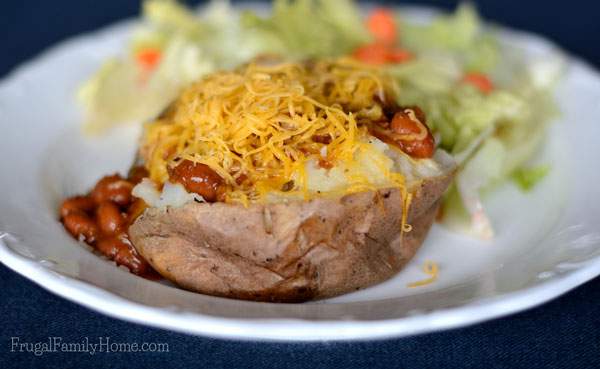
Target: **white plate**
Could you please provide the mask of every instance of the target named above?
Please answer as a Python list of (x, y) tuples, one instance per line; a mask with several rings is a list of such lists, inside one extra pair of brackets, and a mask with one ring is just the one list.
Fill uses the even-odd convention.
[[(551, 128), (547, 142), (538, 159), (552, 165), (552, 172), (531, 194), (523, 194), (511, 185), (504, 186), (490, 198), (487, 205), (499, 236), (493, 242), (485, 243), (467, 239), (435, 226), (413, 261), (395, 278), (372, 288), (328, 300), (302, 304), (280, 304), (245, 302), (196, 294), (134, 276), (89, 252), (65, 233), (56, 216), (58, 204), (65, 196), (86, 191), (100, 175), (128, 168), (133, 157), (137, 128), (127, 128), (101, 139), (82, 138), (79, 131), (81, 114), (73, 98), (77, 86), (96, 69), (105, 58), (121, 51), (132, 23), (122, 23), (99, 32), (69, 40), (20, 68), (0, 84), (0, 210), (0, 230), (5, 232), (0, 240), (0, 260), (9, 267), (54, 293), (108, 315), (130, 321), (186, 332), (218, 337), (285, 340), (363, 339), (399, 336), (462, 326), (523, 310), (551, 299), (600, 274), (600, 182), (599, 159), (600, 75), (581, 61), (568, 58), (566, 75), (556, 94), (564, 116)], [(500, 38), (535, 58), (556, 57), (558, 52), (550, 43), (536, 36), (503, 30), (499, 32)], [(421, 288), (409, 289), (407, 283), (424, 278), (419, 268), (425, 260), (435, 260), (440, 266), (439, 281)]]

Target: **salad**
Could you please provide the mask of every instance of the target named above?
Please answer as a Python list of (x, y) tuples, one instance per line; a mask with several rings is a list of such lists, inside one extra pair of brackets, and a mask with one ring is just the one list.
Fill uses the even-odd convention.
[(551, 119), (558, 114), (552, 96), (553, 88), (561, 74), (562, 60), (527, 60), (515, 50), (502, 45), (494, 36), (493, 29), (484, 26), (472, 5), (460, 5), (453, 14), (441, 14), (429, 22), (416, 22), (397, 9), (379, 8), (364, 12), (350, 0), (315, 1), (311, 0), (274, 0), (271, 11), (264, 14), (235, 8), (225, 1), (213, 1), (200, 12), (195, 12), (174, 1), (164, 0), (148, 0), (143, 3), (143, 20), (134, 30), (127, 49), (119, 56), (109, 59), (81, 88), (78, 96), (86, 111), (85, 130), (91, 134), (98, 134), (116, 125), (149, 120), (161, 113), (185, 86), (216, 70), (236, 68), (253, 58), (276, 56), (294, 61), (347, 56), (363, 63), (378, 66), (392, 77), (398, 89), (398, 105), (422, 107), (438, 145), (452, 155), (461, 169), (445, 197), (439, 221), (448, 227), (484, 239), (493, 238), (493, 228), (482, 204), (482, 196), (499, 183), (513, 179), (523, 190), (529, 190), (551, 170), (546, 166), (528, 167), (528, 161), (544, 138), (544, 131)]

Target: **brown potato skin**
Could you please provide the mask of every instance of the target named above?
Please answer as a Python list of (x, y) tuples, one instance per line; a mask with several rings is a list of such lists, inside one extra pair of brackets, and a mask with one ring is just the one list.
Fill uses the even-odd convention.
[(189, 203), (179, 208), (147, 209), (129, 229), (129, 235), (138, 252), (164, 277), (186, 289), (211, 295), (257, 301), (298, 302), (335, 296), (363, 288), (383, 281), (395, 275), (413, 256), (423, 241), (436, 215), (440, 198), (453, 177), (452, 173), (423, 181), (411, 191), (413, 198), (408, 217), (412, 230), (401, 235), (400, 230), (402, 211), (400, 190), (391, 188), (352, 194), (336, 199), (320, 199), (263, 205), (255, 204), (248, 207), (223, 203)]

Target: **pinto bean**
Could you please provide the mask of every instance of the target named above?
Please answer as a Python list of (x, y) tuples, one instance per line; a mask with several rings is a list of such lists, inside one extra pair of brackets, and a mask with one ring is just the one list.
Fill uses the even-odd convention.
[(123, 179), (117, 174), (103, 177), (95, 186), (91, 194), (92, 197), (97, 204), (107, 201), (111, 201), (120, 206), (126, 206), (130, 204), (132, 200), (131, 192), (133, 188), (133, 184)]
[(117, 205), (108, 201), (104, 201), (106, 202), (101, 203), (96, 210), (96, 220), (100, 230), (103, 234), (107, 235), (111, 235), (115, 234), (120, 231), (125, 224), (125, 219)]
[(411, 111), (420, 122), (422, 126), (424, 126), (427, 131), (426, 137), (420, 140), (395, 140), (400, 149), (415, 158), (429, 158), (433, 156), (435, 148), (435, 142), (433, 136), (424, 121), (424, 113), (419, 109), (417, 114), (417, 110), (405, 109), (405, 110), (397, 112), (394, 116), (391, 123), (391, 129), (394, 133), (402, 135), (418, 134), (421, 129), (419, 124), (410, 115)]
[(415, 105), (410, 105), (412, 106), (406, 106), (398, 109), (402, 112), (406, 110), (410, 110), (414, 113), (416, 117), (421, 123), (425, 124), (427, 123), (425, 114), (421, 108)]
[(172, 181), (182, 184), (186, 189), (187, 191), (196, 193), (202, 196), (207, 202), (213, 202), (217, 200), (220, 191), (219, 190), (223, 185), (223, 179), (213, 170), (205, 164), (197, 163), (188, 160), (184, 160), (173, 168), (169, 169), (169, 176)]
[(76, 212), (89, 213), (93, 211), (95, 207), (95, 203), (93, 199), (89, 196), (74, 196), (63, 201), (61, 205), (59, 213), (61, 218), (63, 218), (72, 213)]
[(143, 178), (149, 177), (149, 173), (147, 169), (143, 166), (134, 166), (129, 170), (127, 178), (128, 181), (135, 185), (141, 182)]
[(331, 143), (332, 139), (330, 135), (328, 134), (325, 134), (321, 135), (313, 135), (312, 138), (313, 141), (318, 143), (327, 144)]
[(117, 265), (121, 265), (126, 266), (129, 270), (135, 274), (142, 275), (148, 273), (151, 269), (150, 265), (139, 255), (129, 240), (126, 234), (122, 233), (122, 234), (101, 239), (96, 246), (97, 249), (106, 256), (117, 263)]
[(145, 201), (137, 197), (129, 207), (127, 211), (127, 220), (128, 224), (132, 224), (144, 211), (148, 206), (145, 202)]
[[(395, 146), (412, 157), (417, 158), (431, 158), (435, 150), (435, 142), (433, 136), (425, 123), (425, 117), (423, 112), (416, 106), (411, 108), (406, 108), (396, 112), (393, 117), (388, 129), (371, 129), (373, 135), (387, 143)], [(421, 139), (404, 139), (397, 136), (418, 135), (421, 131), (421, 125), (427, 130), (425, 137)]]
[(417, 114), (413, 110), (409, 109), (405, 109), (395, 113), (393, 117), (390, 125), (390, 129), (396, 134), (402, 135), (419, 134), (421, 130), (419, 123), (416, 120), (420, 121), (424, 126), (424, 122), (420, 119), (418, 119)]
[(71, 235), (77, 239), (83, 239), (87, 243), (92, 244), (98, 239), (99, 231), (98, 227), (94, 221), (90, 217), (84, 213), (80, 212), (73, 212), (68, 214), (63, 218), (63, 222), (64, 226)]

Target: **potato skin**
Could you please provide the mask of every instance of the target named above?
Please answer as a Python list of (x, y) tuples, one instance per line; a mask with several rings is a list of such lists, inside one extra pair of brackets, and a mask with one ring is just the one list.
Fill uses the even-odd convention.
[(392, 188), (351, 194), (337, 199), (322, 198), (304, 202), (300, 201), (272, 204), (255, 204), (248, 207), (222, 203), (189, 203), (179, 208), (149, 209), (129, 228), (130, 237), (138, 252), (164, 277), (186, 289), (211, 295), (258, 301), (287, 302), (298, 302), (335, 296), (363, 288), (383, 281), (393, 276), (411, 259), (423, 241), (436, 215), (441, 196), (454, 176), (450, 174), (425, 180), (411, 191), (413, 198), (408, 217), (412, 230), (404, 235), (400, 231), (402, 204), (400, 190)]

